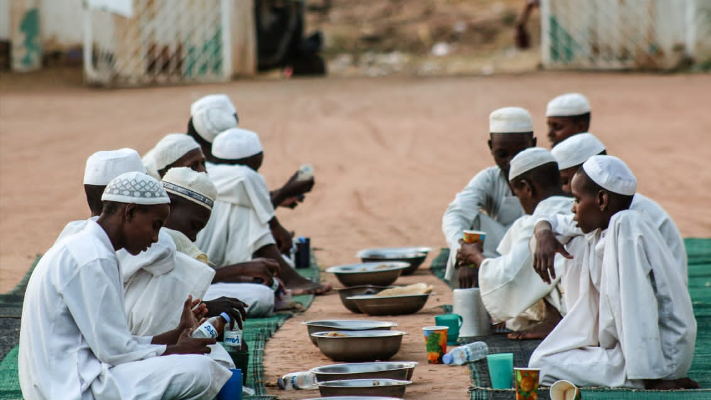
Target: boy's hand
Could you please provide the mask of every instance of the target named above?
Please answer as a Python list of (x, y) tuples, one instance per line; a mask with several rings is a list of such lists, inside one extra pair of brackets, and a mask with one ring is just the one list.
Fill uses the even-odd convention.
[(459, 287), (463, 289), (475, 287), (478, 287), (478, 269), (479, 268), (475, 267), (464, 266), (459, 269)]
[(482, 253), (483, 253), (483, 249), (480, 243), (473, 243), (475, 244), (466, 243), (460, 239), (460, 248), (457, 253), (457, 262), (460, 267), (470, 265), (480, 265), (485, 258)]
[(574, 257), (568, 253), (563, 244), (558, 241), (551, 229), (551, 225), (548, 222), (542, 221), (536, 225), (535, 229), (536, 247), (534, 253), (534, 261), (533, 268), (545, 283), (550, 284), (552, 280), (556, 279), (555, 266), (554, 262), (556, 253), (559, 253), (570, 260)]
[(206, 346), (215, 344), (216, 340), (212, 338), (191, 338), (192, 329), (184, 329), (182, 332), (176, 344), (167, 346), (163, 355), (178, 354), (207, 354), (211, 352), (211, 349)]

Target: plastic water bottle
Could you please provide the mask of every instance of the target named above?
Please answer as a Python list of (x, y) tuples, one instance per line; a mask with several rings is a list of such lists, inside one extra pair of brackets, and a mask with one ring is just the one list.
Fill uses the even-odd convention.
[(316, 381), (316, 377), (314, 373), (310, 371), (303, 371), (299, 372), (291, 373), (285, 375), (278, 380), (277, 384), (280, 389), (285, 390), (295, 390), (315, 389), (317, 388)]
[(314, 174), (314, 168), (312, 165), (306, 164), (300, 167), (298, 171), (297, 178), (298, 181), (302, 181), (307, 180), (312, 178)]
[(488, 347), (486, 343), (480, 341), (457, 347), (453, 349), (442, 357), (443, 363), (448, 364), (462, 365), (462, 364), (479, 360), (485, 358), (488, 354)]
[(207, 320), (202, 324), (190, 335), (194, 338), (217, 338), (224, 328), (226, 324), (229, 324), (230, 318), (227, 313), (223, 312), (218, 316), (212, 317)]
[(242, 344), (242, 331), (236, 321), (235, 321), (231, 330), (228, 323), (225, 328), (223, 339), (223, 347), (229, 352), (236, 352), (241, 350)]

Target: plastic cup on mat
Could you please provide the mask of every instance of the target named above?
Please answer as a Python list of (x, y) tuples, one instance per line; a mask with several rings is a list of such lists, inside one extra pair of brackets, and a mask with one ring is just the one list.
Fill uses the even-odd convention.
[(540, 369), (536, 368), (514, 368), (514, 372), (516, 393), (516, 400), (522, 400), (537, 399), (537, 393), (539, 385), (539, 377)]
[(581, 400), (582, 396), (580, 390), (572, 383), (568, 381), (563, 380), (559, 380), (553, 384), (550, 388), (550, 396), (551, 400)]
[(240, 369), (229, 369), (232, 371), (232, 375), (218, 393), (217, 400), (242, 400), (242, 374)]
[(498, 354), (491, 354), (487, 356), (487, 360), (492, 388), (495, 389), (510, 389), (513, 385), (513, 353), (500, 353)]

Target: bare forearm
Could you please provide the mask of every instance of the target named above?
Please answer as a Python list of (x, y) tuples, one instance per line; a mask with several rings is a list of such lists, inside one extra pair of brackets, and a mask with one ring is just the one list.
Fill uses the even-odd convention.
[[(150, 344), (159, 344), (170, 345), (168, 346), (175, 344), (180, 336), (181, 331), (178, 327), (176, 329), (154, 336)], [(168, 351), (166, 348), (166, 352)]]

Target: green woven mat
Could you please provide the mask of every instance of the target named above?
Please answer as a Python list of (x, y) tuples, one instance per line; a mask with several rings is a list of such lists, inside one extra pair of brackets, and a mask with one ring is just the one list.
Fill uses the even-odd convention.
[[(684, 240), (689, 262), (688, 270), (689, 280), (689, 290), (692, 300), (698, 328), (694, 359), (689, 375), (704, 388), (711, 388), (711, 239), (701, 239), (693, 238)], [(711, 399), (711, 389), (687, 391), (654, 391), (623, 389), (591, 388), (582, 388), (584, 399), (660, 399)], [(471, 381), (473, 386), (470, 390), (472, 400), (485, 400), (510, 399), (514, 397), (513, 390), (491, 390), (486, 361), (482, 360), (469, 364)], [(505, 352), (514, 353), (514, 365), (527, 365), (530, 355), (540, 341), (510, 341), (503, 334), (474, 339), (486, 341), (492, 353)], [(433, 262), (431, 268), (433, 274), (443, 280), (449, 250), (444, 248)], [(549, 399), (548, 389), (542, 388), (539, 392), (539, 399)]]
[[(272, 316), (264, 318), (252, 318), (245, 321), (244, 330), (244, 340), (248, 343), (250, 355), (247, 376), (247, 385), (255, 390), (255, 396), (247, 396), (244, 400), (271, 400), (277, 397), (266, 394), (264, 375), (263, 360), (266, 343), (269, 339), (293, 314), (292, 312), (277, 312)], [(20, 332), (2, 332), (3, 339), (11, 338), (13, 346), (6, 355), (0, 353), (3, 357), (0, 363), (0, 400), (15, 400), (22, 399), (18, 374), (18, 354), (17, 337)], [(41, 257), (38, 255), (30, 270), (20, 283), (8, 293), (0, 295), (0, 311), (5, 313), (0, 318), (10, 321), (21, 317), (22, 301), (28, 280), (37, 263)], [(296, 270), (303, 276), (317, 282), (321, 273), (314, 257), (312, 257), (310, 268)], [(314, 299), (314, 295), (299, 295), (293, 297), (292, 301), (300, 303), (304, 308), (309, 308)]]

